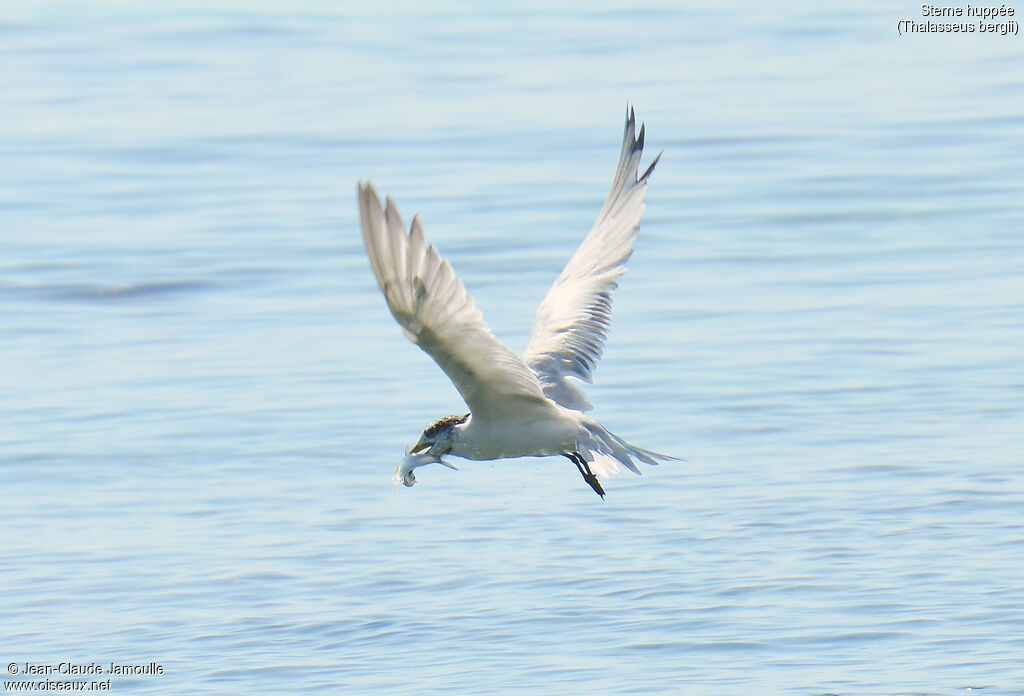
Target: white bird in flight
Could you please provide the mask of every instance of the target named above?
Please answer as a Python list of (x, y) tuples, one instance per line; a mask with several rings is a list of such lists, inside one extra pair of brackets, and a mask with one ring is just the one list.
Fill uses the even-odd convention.
[(640, 475), (633, 458), (650, 465), (675, 458), (631, 445), (583, 413), (592, 408), (580, 387), (568, 378), (590, 383), (610, 327), (612, 294), (632, 252), (643, 210), (648, 179), (661, 154), (637, 177), (644, 144), (644, 125), (635, 137), (635, 115), (630, 107), (627, 112), (621, 155), (609, 195), (592, 229), (542, 301), (524, 354), (520, 357), (494, 337), (461, 281), (433, 245), (426, 244), (419, 215), (414, 217), (408, 233), (390, 196), (383, 207), (371, 183), (359, 181), (358, 196), (363, 236), (370, 263), (391, 312), (409, 339), (431, 356), (453, 382), (471, 413), (441, 418), (426, 428), (395, 473), (406, 486), (415, 485), (414, 468), (437, 462), (456, 469), (441, 457), (448, 454), (475, 461), (528, 456), (564, 456), (574, 463), (586, 482), (603, 498), (605, 493), (595, 474), (609, 477), (625, 468)]

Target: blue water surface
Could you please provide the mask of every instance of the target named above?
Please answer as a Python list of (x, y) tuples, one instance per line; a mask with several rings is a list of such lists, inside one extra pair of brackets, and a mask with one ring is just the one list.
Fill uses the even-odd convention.
[[(885, 3), (540, 4), (259, 2), (22, 2), (0, 7), (0, 657), (23, 673), (26, 664), (160, 664), (164, 673), (111, 677), (110, 691), (125, 694), (1024, 694), (1024, 43), (1015, 35), (897, 34), (900, 19), (921, 20), (919, 5)], [(394, 485), (393, 468), (430, 420), (465, 408), (445, 375), (404, 337), (386, 310), (363, 252), (354, 192), (361, 177), (394, 196), (407, 219), (422, 212), (427, 235), (453, 264), (498, 337), (521, 351), (538, 303), (599, 212), (616, 163), (627, 101), (647, 124), (648, 157), (665, 150), (651, 183), (638, 246), (616, 298), (615, 323), (590, 395), (595, 417), (632, 442), (685, 459), (608, 482), (602, 502), (564, 459), (523, 459), (421, 469), (414, 489)]]

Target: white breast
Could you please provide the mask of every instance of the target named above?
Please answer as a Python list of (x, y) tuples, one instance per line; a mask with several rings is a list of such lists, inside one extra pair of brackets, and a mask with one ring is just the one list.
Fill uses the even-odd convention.
[(453, 449), (452, 454), (470, 459), (481, 460), (526, 456), (539, 456), (556, 455), (574, 450), (580, 426), (574, 413), (551, 404), (552, 408), (546, 409), (541, 413), (508, 414), (506, 418), (482, 420), (472, 417), (457, 448)]

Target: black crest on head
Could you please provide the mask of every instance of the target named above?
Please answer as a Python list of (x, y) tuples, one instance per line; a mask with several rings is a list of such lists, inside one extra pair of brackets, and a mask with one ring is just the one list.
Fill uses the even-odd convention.
[(466, 422), (470, 414), (466, 414), (462, 416), (453, 415), (442, 418), (436, 421), (424, 430), (424, 435), (428, 437), (433, 437), (441, 431), (459, 424)]

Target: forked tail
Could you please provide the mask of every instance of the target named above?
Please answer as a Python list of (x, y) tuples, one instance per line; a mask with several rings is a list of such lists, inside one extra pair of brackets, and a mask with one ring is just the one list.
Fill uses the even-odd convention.
[(660, 461), (678, 461), (678, 458), (656, 452), (630, 444), (591, 419), (583, 417), (582, 424), (588, 436), (577, 444), (578, 451), (589, 464), (593, 472), (607, 478), (621, 472), (623, 467), (640, 476), (641, 472), (634, 462), (634, 458), (648, 465), (658, 465)]

